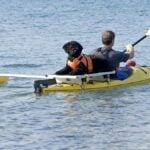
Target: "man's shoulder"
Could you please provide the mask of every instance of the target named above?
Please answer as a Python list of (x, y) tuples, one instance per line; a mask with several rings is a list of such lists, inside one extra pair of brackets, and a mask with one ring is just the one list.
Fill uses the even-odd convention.
[(101, 51), (101, 47), (97, 48), (96, 48), (91, 51), (92, 55), (94, 53), (100, 52)]

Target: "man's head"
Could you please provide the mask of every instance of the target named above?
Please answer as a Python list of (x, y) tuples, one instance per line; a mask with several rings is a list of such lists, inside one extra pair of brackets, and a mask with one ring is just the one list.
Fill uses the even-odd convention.
[(103, 32), (102, 35), (102, 43), (106, 46), (113, 46), (115, 37), (115, 33), (112, 31), (108, 31), (110, 30)]
[(78, 57), (81, 53), (83, 48), (81, 44), (75, 41), (71, 41), (69, 42), (68, 42), (65, 44), (63, 46), (64, 51), (68, 54), (70, 58), (74, 58)]

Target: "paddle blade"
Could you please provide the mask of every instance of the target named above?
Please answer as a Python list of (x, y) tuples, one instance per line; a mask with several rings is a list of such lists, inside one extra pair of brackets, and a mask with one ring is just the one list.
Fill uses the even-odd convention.
[(150, 29), (149, 29), (146, 34), (146, 36), (150, 36)]

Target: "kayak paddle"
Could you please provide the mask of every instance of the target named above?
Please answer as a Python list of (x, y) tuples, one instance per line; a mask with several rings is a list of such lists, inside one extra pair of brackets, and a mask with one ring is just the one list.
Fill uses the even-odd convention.
[(147, 37), (150, 36), (150, 28), (145, 35), (138, 40), (131, 45), (134, 46)]
[[(145, 35), (138, 40), (132, 44), (133, 47), (139, 43), (141, 41), (147, 37), (150, 36), (150, 28)], [(122, 51), (125, 52), (126, 52), (126, 50)]]

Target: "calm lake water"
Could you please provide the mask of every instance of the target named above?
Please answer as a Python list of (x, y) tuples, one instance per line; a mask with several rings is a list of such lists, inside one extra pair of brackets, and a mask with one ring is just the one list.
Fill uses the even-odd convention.
[[(36, 95), (33, 91), (33, 79), (16, 79), (12, 78), (6, 85), (0, 86), (0, 150), (83, 150), (150, 150), (150, 92), (149, 94), (150, 85), (145, 85), (115, 89), (106, 91), (68, 92), (58, 92), (45, 95)], [(117, 36), (115, 45), (115, 49), (122, 51), (125, 45), (133, 42), (145, 34), (150, 25), (150, 0), (121, 0), (85, 0), (65, 0), (61, 1), (57, 0), (0, 0), (0, 73), (15, 73), (41, 75), (50, 74), (63, 67), (66, 61), (66, 55), (62, 49), (63, 44), (71, 40), (79, 41), (83, 45), (85, 53), (89, 53), (93, 49), (101, 45), (100, 36), (103, 31), (109, 29), (115, 31)], [(149, 61), (150, 39), (147, 38), (135, 47), (136, 51), (135, 55), (135, 59), (138, 64), (146, 65), (150, 65)]]

